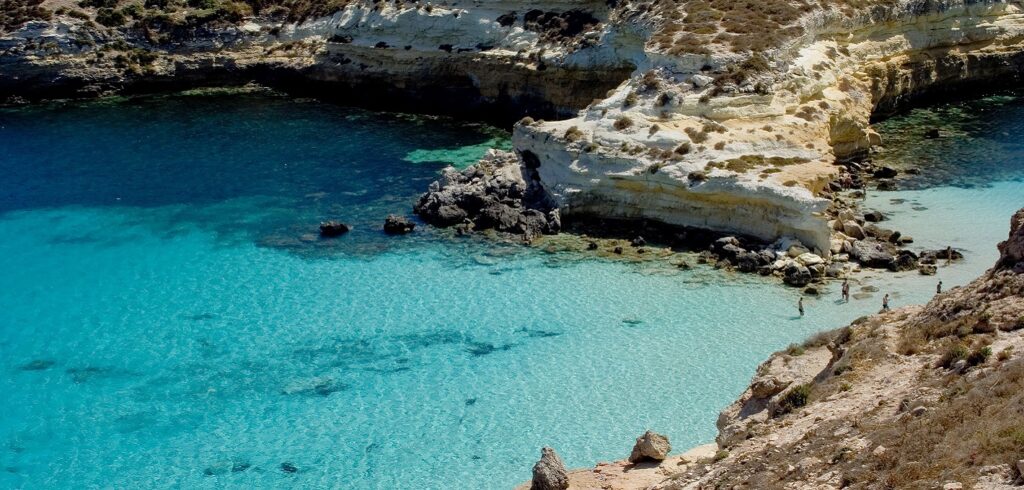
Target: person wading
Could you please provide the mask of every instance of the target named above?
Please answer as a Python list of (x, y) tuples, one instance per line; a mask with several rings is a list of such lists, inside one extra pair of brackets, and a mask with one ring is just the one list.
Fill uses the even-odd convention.
[(798, 301), (798, 310), (801, 317), (803, 317), (805, 312), (803, 304), (803, 299), (801, 296)]
[(849, 302), (849, 292), (850, 288), (849, 284), (848, 279), (844, 279), (841, 290), (842, 294), (842, 298), (844, 302)]
[(882, 311), (888, 311), (890, 310), (889, 301), (889, 294), (885, 294), (883, 298), (882, 307)]
[(936, 287), (936, 294), (940, 294), (942, 293), (942, 289), (943, 283), (940, 279)]

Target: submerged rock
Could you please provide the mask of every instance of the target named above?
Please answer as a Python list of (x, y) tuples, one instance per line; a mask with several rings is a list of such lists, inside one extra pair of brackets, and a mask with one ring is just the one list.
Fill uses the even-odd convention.
[(415, 223), (405, 217), (392, 214), (389, 214), (385, 219), (383, 227), (384, 232), (389, 235), (406, 234), (412, 231), (415, 227)]
[(633, 463), (649, 460), (663, 461), (671, 450), (671, 446), (667, 437), (649, 430), (641, 436), (637, 438), (628, 460)]
[(350, 227), (347, 225), (338, 221), (330, 220), (332, 221), (321, 222), (319, 228), (321, 236), (331, 238), (340, 236), (350, 231)]
[(564, 463), (554, 450), (549, 447), (543, 447), (541, 459), (535, 464), (532, 470), (533, 479), (530, 488), (532, 490), (565, 490), (569, 488), (569, 481), (567, 472)]

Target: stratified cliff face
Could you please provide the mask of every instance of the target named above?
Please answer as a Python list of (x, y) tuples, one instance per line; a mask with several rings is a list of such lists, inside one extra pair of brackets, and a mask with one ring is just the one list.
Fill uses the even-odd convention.
[[(539, 176), (559, 203), (564, 220), (579, 215), (649, 219), (677, 225), (697, 226), (732, 233), (746, 233), (769, 241), (783, 235), (793, 235), (823, 256), (829, 255), (829, 186), (846, 171), (835, 163), (863, 155), (880, 139), (869, 127), (870, 116), (887, 112), (931, 91), (969, 90), (1019, 80), (1024, 66), (1024, 21), (1019, 2), (872, 2), (844, 14), (840, 8), (804, 6), (788, 25), (794, 29), (777, 39), (765, 33), (766, 48), (738, 53), (727, 37), (712, 37), (700, 56), (688, 52), (672, 55), (659, 46), (648, 46), (647, 58), (636, 75), (605, 99), (590, 106), (572, 120), (517, 125), (514, 135), (515, 148), (539, 156)], [(727, 16), (715, 28), (727, 33)], [(733, 2), (706, 2), (708, 8)], [(682, 7), (693, 10), (694, 1)]]
[(907, 307), (859, 319), (846, 327), (814, 336), (805, 343), (774, 354), (760, 366), (748, 389), (719, 415), (717, 446), (669, 458), (657, 464), (633, 465), (623, 461), (569, 473), (570, 488), (613, 490), (638, 489), (672, 490), (721, 488), (854, 489), (901, 488), (925, 489), (1018, 488), (1024, 483), (1024, 252), (1024, 208), (1012, 218), (1009, 238), (999, 246), (1002, 255), (996, 266), (970, 284), (937, 294), (927, 305)]
[(768, 241), (793, 235), (823, 258), (848, 248), (854, 237), (843, 235), (831, 192), (849, 187), (863, 166), (848, 168), (838, 164), (864, 155), (880, 139), (868, 125), (872, 115), (884, 114), (928, 93), (982, 89), (1019, 80), (1024, 66), (1024, 19), (1020, 1), (974, 0), (762, 0), (555, 1), (483, 0), (471, 3), (340, 0), (307, 3), (301, 0), (150, 0), (141, 5), (115, 0), (89, 0), (71, 8), (62, 0), (21, 0), (35, 7), (0, 8), (0, 101), (255, 82), (365, 106), (509, 120), (524, 114), (563, 121), (525, 121), (514, 128), (514, 143), (568, 223), (579, 217), (641, 219), (753, 236)]
[(607, 22), (612, 11), (602, 2), (549, 3), (490, 0), (461, 6), (402, 3), (351, 2), (330, 16), (296, 21), (274, 13), (244, 17), (206, 18), (219, 14), (183, 7), (170, 13), (148, 9), (116, 26), (106, 28), (87, 18), (103, 19), (99, 11), (75, 10), (44, 20), (31, 21), (0, 37), (0, 100), (87, 96), (106, 93), (257, 82), (364, 106), (459, 115), (509, 121), (528, 113), (566, 117), (629, 77), (642, 50), (642, 40), (629, 26)]

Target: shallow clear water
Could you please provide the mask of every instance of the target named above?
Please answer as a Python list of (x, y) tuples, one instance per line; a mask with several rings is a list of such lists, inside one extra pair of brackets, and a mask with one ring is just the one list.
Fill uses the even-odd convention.
[[(807, 302), (808, 316), (794, 317), (797, 293), (757, 277), (729, 275), (701, 267), (683, 272), (662, 264), (628, 265), (466, 240), (423, 229), (408, 237), (385, 237), (378, 229), (384, 213), (405, 211), (451, 153), (472, 160), (490, 143), (507, 144), (500, 131), (439, 120), (376, 115), (308, 102), (269, 98), (172, 98), (0, 112), (0, 390), (0, 488), (506, 488), (527, 478), (542, 445), (553, 445), (571, 467), (625, 457), (635, 436), (648, 427), (670, 435), (677, 450), (713, 440), (715, 414), (744, 389), (757, 364), (773, 351), (878, 309), (878, 297), (839, 305), (834, 293)], [(948, 286), (967, 281), (989, 265), (1024, 188), (1018, 180), (983, 187), (947, 187), (870, 195), (871, 203), (891, 211), (893, 225), (929, 245), (951, 243), (968, 253), (964, 264), (939, 270)], [(932, 294), (935, 279), (909, 275), (874, 279), (901, 302), (922, 302)], [(325, 217), (339, 217), (357, 225), (349, 235), (327, 242), (308, 236)]]

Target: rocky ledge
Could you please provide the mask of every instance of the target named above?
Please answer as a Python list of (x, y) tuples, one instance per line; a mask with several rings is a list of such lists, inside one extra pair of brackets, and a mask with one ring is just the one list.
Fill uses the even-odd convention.
[(451, 168), (445, 169), (440, 179), (430, 185), (428, 192), (423, 195), (413, 209), (425, 222), (441, 227), (455, 226), (459, 232), (491, 230), (522, 235), (527, 239), (543, 234), (557, 233), (561, 228), (560, 214), (551, 204), (547, 195), (538, 184), (536, 172), (520, 162), (514, 153), (492, 150), (476, 164), (461, 171)]
[(569, 473), (570, 488), (588, 489), (815, 488), (919, 488), (926, 489), (1017, 488), (1024, 482), (1024, 448), (1021, 444), (1024, 383), (1024, 215), (1024, 208), (1012, 217), (1010, 237), (999, 245), (1001, 256), (996, 266), (971, 283), (939, 294), (926, 305), (907, 307), (862, 318), (841, 329), (816, 335), (773, 355), (759, 367), (748, 389), (719, 415), (717, 444), (644, 465), (621, 461)]
[[(1020, 1), (980, 0), (827, 2), (820, 0), (746, 2), (724, 1), (525, 2), (521, 0), (487, 0), (469, 4), (354, 0), (334, 2), (238, 1), (115, 3), (34, 1), (0, 6), (0, 101), (12, 102), (256, 82), (329, 99), (373, 107), (510, 121), (525, 114), (562, 120), (523, 119), (512, 131), (516, 157), (529, 172), (528, 183), (547, 194), (543, 215), (556, 208), (561, 220), (606, 219), (642, 221), (755, 238), (767, 244), (792, 237), (818, 257), (870, 255), (872, 264), (879, 249), (904, 262), (885, 245), (845, 246), (861, 233), (839, 214), (852, 207), (839, 196), (875, 177), (878, 187), (893, 189), (895, 172), (870, 164), (870, 148), (881, 143), (869, 121), (927, 95), (955, 91), (961, 94), (1016, 83), (1024, 71), (1024, 18)], [(531, 212), (526, 226), (507, 209), (491, 206), (485, 218), (499, 221), (493, 228), (541, 234), (540, 217)], [(466, 183), (448, 174), (440, 185)], [(515, 209), (508, 197), (496, 196), (501, 203)]]

